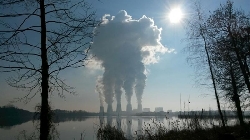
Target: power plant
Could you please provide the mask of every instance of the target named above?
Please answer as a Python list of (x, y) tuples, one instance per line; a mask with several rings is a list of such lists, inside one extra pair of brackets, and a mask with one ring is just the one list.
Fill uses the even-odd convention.
[[(100, 103), (100, 112), (102, 112), (101, 108), (104, 106), (104, 101), (107, 105), (107, 114), (113, 113), (114, 111), (118, 113), (122, 112), (121, 95), (124, 93), (126, 97), (126, 113), (131, 114), (132, 110), (132, 106), (131, 101), (132, 95), (135, 94), (137, 101), (137, 111), (142, 112), (142, 97), (146, 83), (147, 76), (146, 75), (147, 71), (145, 66), (151, 64), (158, 62), (158, 58), (157, 53), (164, 53), (168, 51), (160, 42), (161, 28), (158, 28), (154, 23), (153, 19), (143, 16), (137, 20), (133, 19), (126, 11), (122, 10), (116, 16), (104, 15), (102, 19), (104, 21), (94, 29), (94, 32), (98, 33), (98, 35), (94, 37), (94, 39), (91, 45), (90, 54), (95, 57), (93, 58), (95, 63), (92, 65), (98, 64), (103, 71), (103, 75), (98, 77), (96, 83), (96, 92), (99, 93)], [(117, 104), (115, 110), (111, 107), (115, 98)]]

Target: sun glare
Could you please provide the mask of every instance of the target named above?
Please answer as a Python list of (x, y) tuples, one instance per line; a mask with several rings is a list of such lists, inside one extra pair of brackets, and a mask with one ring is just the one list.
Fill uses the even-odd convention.
[(168, 16), (169, 16), (169, 19), (171, 23), (179, 23), (181, 20), (183, 16), (183, 14), (180, 8), (173, 8), (170, 12)]

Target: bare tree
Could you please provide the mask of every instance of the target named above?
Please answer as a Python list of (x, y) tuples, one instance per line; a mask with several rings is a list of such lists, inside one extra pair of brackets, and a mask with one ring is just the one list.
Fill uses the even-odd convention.
[(250, 17), (243, 12), (245, 11), (238, 10), (233, 8), (233, 2), (229, 1), (227, 1), (227, 3), (216, 10), (211, 14), (207, 21), (209, 25), (209, 35), (211, 39), (215, 42), (217, 42), (221, 40), (227, 41), (229, 45), (227, 45), (227, 50), (229, 50), (235, 57), (242, 74), (244, 78), (244, 81), (249, 93), (250, 93), (250, 89), (249, 64), (250, 58), (249, 51), (249, 37), (250, 29), (249, 31), (250, 25)]
[(91, 6), (83, 0), (78, 0), (74, 1), (68, 0), (5, 0), (0, 2), (0, 27), (0, 71), (13, 73), (11, 78), (7, 81), (10, 86), (27, 90), (28, 92), (24, 98), (29, 100), (39, 92), (41, 96), (40, 127), (40, 139), (45, 140), (49, 138), (50, 127), (48, 109), (49, 111), (48, 97), (49, 93), (53, 93), (57, 92), (59, 96), (63, 96), (63, 92), (74, 93), (73, 89), (64, 82), (60, 77), (60, 72), (68, 68), (74, 68), (83, 67), (85, 62), (91, 41), (94, 35), (92, 29), (99, 23), (95, 19), (95, 12), (91, 11)]
[[(225, 123), (223, 115), (221, 109), (220, 105), (220, 101), (217, 89), (217, 85), (216, 83), (215, 76), (214, 67), (211, 61), (211, 54), (209, 50), (210, 40), (208, 35), (206, 19), (205, 15), (202, 13), (201, 8), (199, 3), (195, 3), (195, 14), (192, 18), (192, 19), (187, 21), (187, 31), (188, 39), (190, 43), (186, 49), (189, 54), (190, 54), (188, 58), (189, 62), (191, 62), (193, 66), (198, 68), (199, 70), (203, 70), (203, 74), (208, 68), (209, 72), (209, 76), (212, 81), (212, 86), (213, 88), (218, 110), (222, 123), (222, 124), (225, 129)], [(207, 76), (207, 74), (203, 75), (201, 76)]]
[[(198, 20), (193, 21), (189, 22), (189, 36), (192, 41), (191, 47), (189, 47), (189, 52), (193, 52), (191, 58), (197, 58), (197, 53), (200, 57), (197, 60), (202, 60), (205, 58), (208, 64), (217, 102), (219, 113), (221, 114), (222, 124), (223, 122), (223, 117), (219, 105), (219, 98), (218, 91), (221, 91), (226, 98), (230, 99), (229, 101), (233, 103), (237, 111), (237, 114), (241, 125), (244, 126), (243, 115), (241, 107), (241, 102), (240, 97), (248, 91), (250, 93), (249, 86), (250, 88), (249, 79), (249, 38), (250, 18), (249, 16), (245, 15), (243, 11), (238, 10), (234, 10), (232, 1), (227, 1), (227, 3), (221, 6), (216, 10), (212, 12), (208, 18), (206, 18), (201, 14), (199, 6), (196, 11), (198, 16)], [(204, 43), (204, 50), (200, 49), (200, 42)], [(201, 54), (205, 55), (206, 57), (202, 56)]]
[(212, 58), (216, 71), (216, 78), (218, 86), (222, 91), (226, 97), (230, 99), (230, 102), (233, 102), (236, 108), (238, 117), (241, 125), (244, 126), (243, 116), (241, 106), (240, 96), (244, 94), (248, 91), (250, 94), (249, 85), (249, 47), (249, 34), (247, 30), (250, 26), (250, 17), (244, 14), (244, 12), (233, 8), (233, 3), (229, 0), (225, 5), (221, 5), (221, 7), (214, 11), (210, 16), (207, 21), (209, 33), (208, 33), (212, 41), (210, 49), (212, 53)]
[(238, 63), (235, 59), (236, 59), (236, 56), (229, 52), (227, 49), (228, 46), (225, 43), (228, 41), (224, 41), (223, 45), (219, 45), (217, 42), (214, 49), (213, 54), (212, 62), (216, 70), (215, 73), (215, 77), (218, 89), (219, 89), (226, 99), (229, 99), (229, 102), (232, 102), (237, 111), (237, 115), (239, 119), (241, 125), (244, 126), (243, 113), (242, 113), (240, 96), (245, 93), (246, 89), (246, 86), (244, 82), (244, 79), (239, 68), (239, 64)]

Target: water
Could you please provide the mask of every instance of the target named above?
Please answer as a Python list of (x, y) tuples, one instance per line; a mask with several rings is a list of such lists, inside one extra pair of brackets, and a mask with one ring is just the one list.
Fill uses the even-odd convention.
[[(168, 119), (164, 117), (155, 117), (151, 116), (145, 117), (138, 116), (122, 117), (118, 118), (114, 116), (112, 117), (100, 117), (97, 116), (93, 117), (86, 117), (75, 119), (69, 119), (56, 123), (56, 129), (59, 134), (59, 138), (62, 140), (80, 140), (82, 133), (84, 139), (91, 140), (97, 140), (96, 135), (98, 128), (102, 125), (106, 124), (110, 124), (124, 131), (127, 138), (134, 137), (135, 133), (139, 134), (142, 132), (138, 130), (140, 130), (152, 127), (154, 124), (159, 125), (163, 125), (169, 129), (173, 129), (176, 127), (176, 123), (178, 119), (177, 117), (172, 117)], [(18, 138), (19, 133), (25, 130), (27, 135), (31, 135), (35, 131), (36, 125), (32, 121), (28, 121), (23, 123), (12, 126), (0, 126), (0, 140), (14, 140)], [(228, 121), (231, 125), (236, 123), (236, 119), (232, 119)], [(183, 121), (179, 121), (177, 125), (181, 126), (185, 125)], [(217, 120), (211, 120), (214, 124), (218, 125), (219, 121)], [(206, 123), (208, 124), (208, 120)]]

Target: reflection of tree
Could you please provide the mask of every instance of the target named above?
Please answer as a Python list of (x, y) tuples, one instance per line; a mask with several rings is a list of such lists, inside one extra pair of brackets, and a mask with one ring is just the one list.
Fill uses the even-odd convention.
[(55, 116), (53, 121), (56, 123), (64, 122), (69, 121), (85, 121), (87, 119), (91, 116), (96, 116), (99, 114), (97, 113), (93, 113), (85, 111), (80, 110), (76, 111), (76, 110), (73, 111), (61, 110), (58, 109), (53, 111), (54, 115)]
[(67, 117), (63, 116), (57, 116), (59, 117), (54, 117), (56, 118), (52, 121), (55, 123), (65, 122), (70, 121), (86, 121), (86, 119), (90, 118), (88, 117), (77, 117), (79, 116), (73, 117), (69, 117), (65, 116)]
[[(17, 108), (13, 106), (3, 106), (5, 107), (0, 107), (0, 128), (9, 129), (14, 126), (17, 125), (30, 121), (33, 119), (39, 119), (37, 118), (33, 118), (34, 114), (33, 112), (29, 112), (29, 111)], [(54, 110), (53, 112), (54, 116), (52, 120), (53, 122), (57, 123), (69, 121), (84, 121), (90, 117), (88, 116), (94, 116), (98, 115), (98, 113), (94, 113), (83, 111), (74, 111), (58, 110)]]
[(17, 108), (13, 106), (2, 106), (4, 107), (0, 107), (0, 118), (5, 117), (32, 117), (33, 113), (30, 112), (22, 109)]
[(29, 121), (32, 119), (32, 115), (31, 117), (21, 117), (23, 118), (15, 117), (1, 117), (0, 120), (0, 128), (6, 129), (10, 129), (15, 126), (18, 125), (20, 125)]
[(57, 116), (71, 117), (73, 118), (87, 116), (97, 116), (100, 114), (98, 113), (94, 113), (81, 110), (75, 111), (77, 110), (72, 111), (62, 110), (56, 109), (58, 110), (54, 110), (53, 113)]
[(19, 125), (26, 122), (31, 120), (33, 115), (33, 113), (22, 109), (19, 109), (13, 106), (3, 106), (5, 107), (0, 107), (0, 128), (9, 129), (16, 125)]

